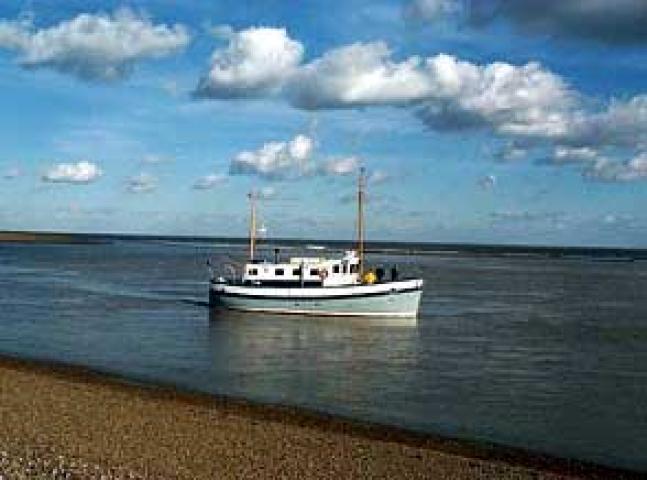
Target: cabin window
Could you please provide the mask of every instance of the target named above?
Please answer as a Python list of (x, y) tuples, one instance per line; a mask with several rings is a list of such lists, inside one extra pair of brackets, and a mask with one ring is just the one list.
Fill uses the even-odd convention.
[(301, 269), (299, 268), (294, 268), (292, 274), (295, 276), (301, 276)]
[(348, 264), (346, 263), (344, 263), (343, 268), (343, 273), (346, 274), (348, 273)]
[(319, 274), (319, 269), (317, 268), (314, 268), (310, 269), (310, 275), (313, 276), (318, 276)]
[(359, 264), (351, 264), (350, 267), (350, 273), (353, 274), (358, 273), (359, 271)]
[(248, 270), (248, 275), (253, 276), (259, 275), (258, 274), (258, 270), (255, 268)]
[(334, 274), (338, 274), (340, 271), (340, 265), (336, 264), (332, 266), (332, 271)]
[(278, 276), (283, 276), (284, 274), (284, 269), (282, 268), (279, 268), (275, 269), (275, 275)]

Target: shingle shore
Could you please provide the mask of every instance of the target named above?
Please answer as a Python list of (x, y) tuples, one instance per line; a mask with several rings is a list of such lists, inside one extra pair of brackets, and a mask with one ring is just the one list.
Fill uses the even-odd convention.
[(391, 428), (364, 424), (289, 408), (266, 406), (161, 388), (132, 385), (78, 368), (0, 359), (0, 480), (31, 478), (68, 479), (172, 479), (283, 478), (287, 479), (400, 478), (465, 479), (482, 478), (509, 479), (631, 478), (637, 475), (594, 466), (536, 456), (518, 451), (487, 447), (418, 435)]

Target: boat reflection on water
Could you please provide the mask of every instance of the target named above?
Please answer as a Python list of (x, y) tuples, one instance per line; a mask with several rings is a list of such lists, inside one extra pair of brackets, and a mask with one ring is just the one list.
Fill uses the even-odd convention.
[(237, 311), (223, 308), (211, 307), (209, 310), (209, 319), (210, 323), (216, 322), (237, 321), (245, 321), (243, 320), (258, 322), (271, 321), (275, 322), (280, 321), (297, 323), (307, 321), (322, 324), (329, 324), (336, 327), (343, 326), (364, 327), (371, 326), (417, 328), (418, 322), (417, 317), (390, 317), (386, 316), (372, 317), (336, 316), (330, 315), (299, 315), (295, 314), (291, 315), (266, 313), (267, 312), (249, 312)]
[(290, 405), (329, 413), (377, 420), (371, 411), (376, 401), (370, 396), (381, 390), (385, 397), (402, 398), (402, 392), (397, 381), (385, 380), (385, 371), (388, 366), (399, 380), (418, 375), (421, 358), (420, 335), (414, 318), (381, 318), (319, 317), (231, 311), (226, 309), (209, 309), (208, 340), (206, 344), (215, 373), (209, 380), (229, 395), (266, 403)]

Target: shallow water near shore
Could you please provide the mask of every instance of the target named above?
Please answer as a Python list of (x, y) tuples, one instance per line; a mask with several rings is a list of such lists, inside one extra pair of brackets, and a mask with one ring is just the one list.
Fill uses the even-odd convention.
[(475, 256), (446, 253), (438, 255), (373, 255), (368, 259), (399, 267), (426, 280), (421, 315), (417, 322), (303, 318), (210, 312), (204, 303), (207, 299), (206, 260), (243, 259), (244, 249), (238, 246), (144, 241), (116, 241), (102, 245), (0, 245), (0, 353), (79, 364), (146, 381), (168, 383), (199, 391), (242, 397), (257, 401), (288, 404), (445, 435), (489, 441), (616, 466), (647, 471), (647, 262), (604, 262), (586, 258), (567, 259)]

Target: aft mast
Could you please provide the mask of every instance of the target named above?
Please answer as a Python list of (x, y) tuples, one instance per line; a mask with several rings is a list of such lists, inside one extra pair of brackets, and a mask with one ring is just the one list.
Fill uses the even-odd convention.
[(364, 269), (364, 217), (365, 183), (365, 169), (362, 167), (359, 172), (357, 197), (358, 201), (357, 240), (358, 244), (357, 246), (359, 262), (359, 271), (360, 279), (363, 279)]
[(249, 238), (249, 256), (250, 262), (254, 261), (256, 241), (256, 193), (252, 190), (248, 195), (250, 202), (250, 215)]

